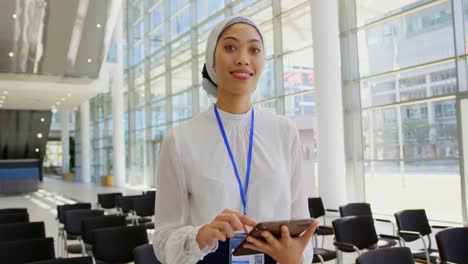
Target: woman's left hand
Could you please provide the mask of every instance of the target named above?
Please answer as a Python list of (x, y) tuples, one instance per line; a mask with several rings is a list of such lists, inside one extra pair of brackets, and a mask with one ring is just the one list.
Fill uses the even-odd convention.
[(303, 264), (303, 252), (315, 231), (319, 223), (318, 221), (314, 221), (301, 236), (294, 238), (291, 237), (287, 226), (281, 226), (281, 238), (279, 239), (275, 238), (269, 231), (264, 231), (260, 234), (267, 240), (265, 242), (250, 236), (246, 239), (248, 243), (244, 244), (244, 247), (265, 253), (273, 258), (278, 262), (282, 264)]

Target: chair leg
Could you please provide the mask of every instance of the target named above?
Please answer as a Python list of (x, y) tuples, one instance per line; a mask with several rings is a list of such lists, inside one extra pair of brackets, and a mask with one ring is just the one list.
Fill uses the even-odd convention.
[(67, 258), (68, 256), (68, 248), (67, 241), (68, 237), (67, 239), (67, 234), (65, 230), (63, 234), (64, 238), (63, 236), (64, 246), (63, 248), (64, 252), (64, 257)]
[(87, 256), (87, 253), (84, 241), (83, 240), (80, 236), (78, 239), (80, 241), (82, 253), (82, 256)]

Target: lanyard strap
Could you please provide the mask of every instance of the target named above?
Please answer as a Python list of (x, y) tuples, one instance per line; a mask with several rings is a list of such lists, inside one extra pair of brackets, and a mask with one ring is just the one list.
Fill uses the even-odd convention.
[(247, 203), (246, 198), (248, 191), (249, 182), (250, 176), (250, 171), (252, 156), (253, 141), (254, 123), (254, 109), (252, 106), (251, 116), (251, 120), (249, 140), (249, 145), (247, 161), (246, 170), (245, 187), (243, 187), (234, 157), (232, 153), (231, 148), (224, 129), (216, 104), (214, 106), (214, 110), (219, 127), (223, 137), (226, 148), (230, 157), (231, 161), (235, 174), (238, 183), (239, 189), (240, 194), (243, 206), (243, 211), (244, 215), (247, 215), (247, 209), (246, 211)]

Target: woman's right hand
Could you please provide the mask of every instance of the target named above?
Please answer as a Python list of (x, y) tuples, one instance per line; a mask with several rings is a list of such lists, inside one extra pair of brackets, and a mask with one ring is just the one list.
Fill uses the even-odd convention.
[(200, 228), (196, 236), (196, 240), (201, 250), (208, 246), (212, 247), (219, 241), (226, 241), (226, 239), (234, 236), (234, 232), (242, 229), (248, 234), (247, 226), (254, 227), (256, 224), (256, 222), (242, 214), (238, 212), (228, 209), (224, 209), (211, 223), (207, 224)]

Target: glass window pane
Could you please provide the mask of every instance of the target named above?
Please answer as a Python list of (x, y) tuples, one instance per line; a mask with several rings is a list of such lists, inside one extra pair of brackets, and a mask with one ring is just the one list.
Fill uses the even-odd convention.
[(172, 97), (173, 111), (173, 121), (178, 121), (184, 119), (186, 119), (192, 117), (192, 92), (190, 89), (189, 91)]
[(179, 35), (187, 31), (191, 27), (191, 23), (190, 6), (188, 6), (178, 14), (173, 18), (172, 17), (170, 22), (171, 30), (171, 39), (173, 39)]
[(387, 109), (366, 110), (362, 112), (363, 141), (364, 155), (364, 159), (369, 160), (378, 160), (399, 159), (400, 155), (399, 150), (398, 125), (396, 108), (389, 108)]
[(311, 116), (316, 114), (315, 109), (315, 94), (311, 92), (312, 93), (309, 93), (298, 95), (289, 96), (285, 97), (285, 108), (286, 116), (302, 116), (306, 115)]
[(419, 12), (400, 17), (391, 21), (359, 32), (358, 34), (359, 56), (360, 72), (362, 76), (372, 75), (384, 72), (396, 70), (448, 58), (454, 56), (453, 32), (451, 6), (450, 1), (427, 8)]
[(151, 107), (152, 123), (154, 125), (161, 125), (166, 123), (167, 121), (166, 108), (166, 104), (164, 100), (160, 101), (153, 103)]
[(312, 27), (310, 6), (308, 4), (306, 7), (298, 9), (294, 11), (282, 16), (282, 32), (283, 48), (283, 52), (293, 51), (310, 45), (312, 44)]
[(411, 8), (424, 2), (430, 2), (426, 0), (394, 0), (390, 1), (382, 0), (356, 0), (357, 22), (358, 26), (366, 24), (370, 22), (378, 20)]
[(136, 107), (143, 106), (145, 102), (145, 89), (144, 85), (142, 85), (140, 86), (135, 88), (135, 90), (133, 94), (134, 96), (134, 106)]
[(271, 101), (258, 104), (255, 106), (258, 107), (260, 109), (265, 110), (274, 114), (276, 114), (276, 99), (275, 101)]
[(306, 2), (303, 0), (281, 0), (281, 9), (283, 12), (294, 7), (295, 7), (300, 4)]
[(153, 78), (157, 76), (161, 75), (166, 72), (166, 68), (165, 61), (164, 53), (159, 53), (154, 56), (150, 58), (150, 78)]
[(191, 87), (192, 85), (192, 70), (191, 63), (188, 63), (178, 68), (173, 70), (172, 75), (172, 81), (171, 85), (172, 91), (173, 94), (181, 91)]
[(143, 84), (145, 80), (144, 71), (144, 64), (142, 63), (137, 66), (136, 66), (134, 70), (135, 70), (135, 86), (138, 86)]
[(164, 20), (164, 4), (162, 3), (155, 8), (151, 11), (150, 10), (149, 18), (149, 22), (150, 26), (149, 27), (150, 31), (161, 25)]
[(367, 107), (396, 103), (398, 97), (402, 101), (406, 101), (432, 97), (446, 95), (455, 93), (457, 84), (456, 80), (455, 63), (451, 62), (449, 63), (423, 68), (407, 72), (399, 73), (389, 76), (361, 81), (361, 98), (362, 106)]
[(198, 0), (197, 3), (197, 17), (198, 23), (199, 23), (212, 15), (218, 11), (224, 8), (224, 1), (201, 0)]
[(163, 100), (166, 94), (165, 76), (161, 76), (163, 77), (160, 77), (151, 81), (151, 90), (150, 88), (151, 94), (151, 98), (148, 99), (148, 101), (152, 101), (153, 102)]
[(424, 159), (459, 159), (456, 113), (455, 100), (443, 100), (411, 105), (409, 106), (403, 106), (401, 112), (403, 136), (403, 150), (404, 158), (409, 160)]
[[(391, 215), (397, 211), (402, 209), (419, 208), (425, 208), (428, 218), (436, 220), (462, 222), (461, 207), (461, 194), (459, 169), (459, 165), (458, 161), (427, 161), (401, 162), (378, 162), (374, 161), (365, 163), (365, 174), (366, 200), (372, 204), (373, 210)], [(392, 196), (392, 200), (387, 198)]]
[(274, 73), (274, 63), (272, 61), (265, 63), (264, 69), (256, 89), (253, 93), (252, 97), (252, 101), (255, 102), (261, 101), (263, 100), (272, 98), (276, 96), (276, 91)]
[(161, 49), (164, 45), (164, 38), (163, 27), (159, 27), (156, 31), (153, 32), (148, 36), (149, 40), (149, 50), (150, 54), (155, 52)]
[(312, 48), (308, 48), (288, 55), (283, 57), (283, 72), (284, 90), (285, 94), (290, 94), (308, 90), (314, 89), (315, 83), (313, 68), (313, 52)]

